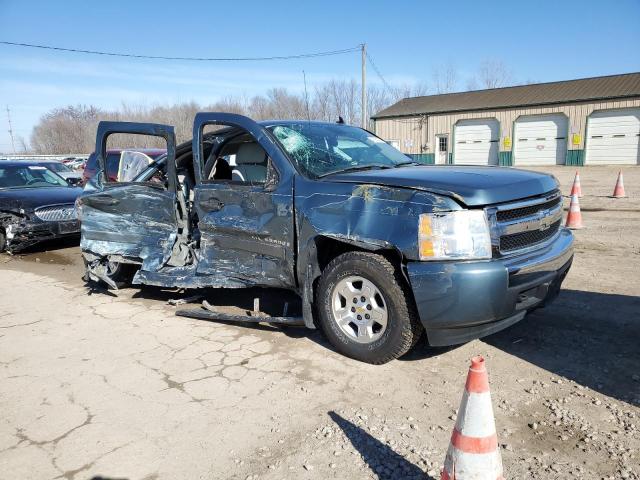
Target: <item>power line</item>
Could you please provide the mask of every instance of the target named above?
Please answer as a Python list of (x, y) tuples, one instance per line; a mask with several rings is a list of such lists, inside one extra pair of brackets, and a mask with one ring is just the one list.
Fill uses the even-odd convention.
[(375, 72), (382, 82), (389, 93), (393, 95), (394, 93), (393, 89), (386, 80), (383, 76), (370, 55), (367, 51), (366, 56)]
[(0, 44), (12, 46), (77, 53), (108, 56), (142, 59), (165, 60), (193, 61), (204, 62), (259, 61), (284, 60), (330, 56), (343, 54), (362, 50), (360, 46), (337, 50), (309, 53), (290, 55), (262, 57), (221, 57), (217, 58), (199, 57), (178, 57), (147, 55), (112, 52), (67, 48), (44, 45), (4, 41), (0, 41)]

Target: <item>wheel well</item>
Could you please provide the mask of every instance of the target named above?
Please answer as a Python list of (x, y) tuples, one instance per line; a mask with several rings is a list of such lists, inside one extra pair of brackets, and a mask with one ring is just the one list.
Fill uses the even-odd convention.
[(321, 273), (331, 261), (340, 255), (347, 252), (358, 251), (375, 253), (383, 256), (394, 266), (399, 269), (401, 275), (405, 282), (405, 286), (409, 288), (411, 301), (415, 303), (408, 274), (402, 253), (394, 248), (374, 248), (370, 249), (334, 238), (322, 236), (315, 237), (318, 272), (312, 283), (312, 290), (314, 300)]
[(317, 255), (317, 259), (319, 270), (323, 271), (330, 262), (338, 256), (347, 252), (357, 251), (377, 253), (385, 257), (395, 266), (401, 266), (403, 258), (401, 253), (397, 250), (392, 248), (366, 248), (352, 243), (329, 237), (320, 236), (315, 239)]

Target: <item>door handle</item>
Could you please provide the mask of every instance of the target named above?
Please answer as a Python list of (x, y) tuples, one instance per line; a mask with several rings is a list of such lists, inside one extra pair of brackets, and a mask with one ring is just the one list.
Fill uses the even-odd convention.
[(110, 196), (104, 195), (95, 196), (89, 197), (85, 199), (85, 203), (86, 203), (104, 206), (113, 206), (118, 204), (120, 201)]
[(211, 199), (201, 202), (201, 205), (205, 210), (210, 211), (217, 211), (221, 210), (224, 206), (224, 203), (217, 199)]

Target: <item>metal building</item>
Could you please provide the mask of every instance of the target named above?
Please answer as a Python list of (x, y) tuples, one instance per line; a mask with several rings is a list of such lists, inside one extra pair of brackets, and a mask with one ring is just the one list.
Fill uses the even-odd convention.
[(419, 161), (432, 164), (533, 165), (588, 165), (605, 164), (640, 165), (640, 72), (610, 76), (455, 93), (406, 98), (372, 116), (375, 133)]

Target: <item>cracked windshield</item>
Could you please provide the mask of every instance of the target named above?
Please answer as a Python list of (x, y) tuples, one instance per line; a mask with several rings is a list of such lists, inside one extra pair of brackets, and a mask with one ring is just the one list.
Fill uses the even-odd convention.
[(391, 168), (401, 165), (413, 163), (408, 157), (381, 139), (362, 129), (338, 124), (333, 125), (329, 124), (307, 123), (301, 122), (267, 127), (273, 134), (292, 159), (306, 175), (312, 178), (317, 178), (344, 171)]

